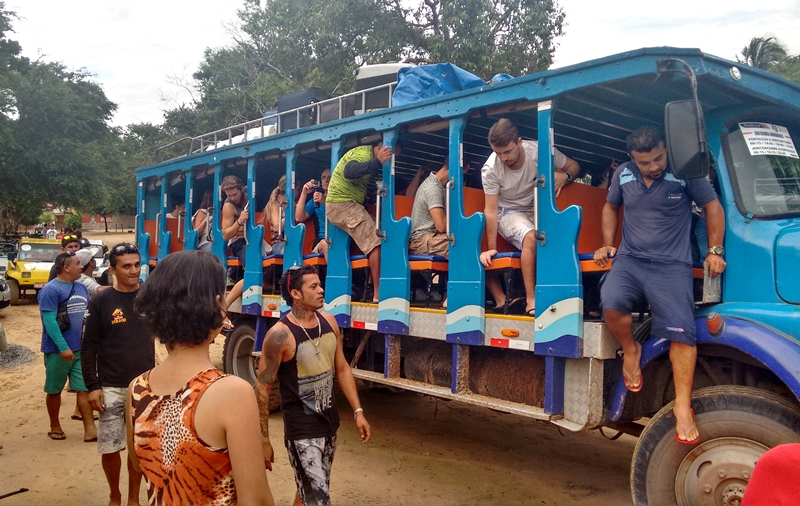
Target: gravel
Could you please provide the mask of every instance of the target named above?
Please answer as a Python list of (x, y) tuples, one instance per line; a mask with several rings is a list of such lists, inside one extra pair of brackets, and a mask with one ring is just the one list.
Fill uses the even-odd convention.
[(36, 354), (26, 347), (16, 344), (9, 344), (7, 349), (0, 353), (0, 368), (11, 368), (29, 363), (33, 360)]

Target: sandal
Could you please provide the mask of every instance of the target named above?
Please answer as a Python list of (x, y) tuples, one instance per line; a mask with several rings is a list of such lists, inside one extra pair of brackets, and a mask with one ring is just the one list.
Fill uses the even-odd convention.
[(697, 444), (700, 440), (700, 435), (696, 438), (691, 440), (685, 439), (681, 439), (679, 435), (678, 430), (679, 428), (685, 435), (692, 431), (692, 429), (696, 428), (695, 415), (694, 411), (692, 409), (692, 418), (693, 422), (691, 426), (685, 429), (676, 419), (676, 429), (675, 438), (678, 443), (689, 446), (693, 446)]
[[(625, 371), (623, 362), (622, 373), (626, 389), (630, 392), (635, 393), (641, 391), (643, 387), (644, 377), (640, 366), (638, 369), (638, 373), (633, 376), (629, 376)], [(637, 386), (634, 386), (637, 376), (639, 381)], [(640, 360), (641, 362), (641, 355)]]
[(65, 440), (66, 436), (64, 432), (62, 431), (51, 431), (46, 434), (53, 440)]

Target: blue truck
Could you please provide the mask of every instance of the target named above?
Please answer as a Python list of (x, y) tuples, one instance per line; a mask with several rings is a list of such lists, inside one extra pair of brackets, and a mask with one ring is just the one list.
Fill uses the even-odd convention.
[[(800, 440), (800, 173), (796, 141), (800, 136), (800, 86), (769, 73), (691, 49), (647, 48), (398, 105), (391, 104), (394, 82), (289, 110), (299, 128), (281, 128), (282, 114), (193, 138), (186, 155), (137, 170), (138, 193), (137, 240), (149, 270), (172, 251), (196, 248), (198, 234), (190, 219), (206, 189), (214, 194), (208, 233), (214, 241), (211, 251), (230, 267), (241, 263), (226, 250), (220, 227), (221, 178), (234, 174), (245, 182), (251, 212), (245, 227), (247, 255), (243, 297), (228, 309), (236, 328), (225, 338), (224, 369), (253, 382), (264, 334), (288, 308), (275, 290), (277, 277), (288, 267), (310, 262), (324, 272), (326, 309), (337, 317), (355, 376), (370, 386), (406, 390), (503, 411), (577, 431), (607, 427), (639, 437), (631, 463), (631, 498), (636, 505), (738, 505), (757, 459), (772, 446)], [(664, 127), (677, 177), (710, 177), (726, 214), (725, 271), (719, 278), (705, 278), (701, 263), (695, 268), (698, 361), (694, 377), (693, 406), (702, 441), (694, 447), (677, 444), (671, 407), (674, 397), (667, 341), (651, 337), (647, 306), (637, 309), (634, 335), (643, 345), (644, 390), (633, 394), (625, 390), (617, 344), (601, 319), (597, 293), (604, 271), (591, 258), (601, 244), (600, 217), (607, 190), (588, 184), (569, 184), (556, 199), (552, 188), (554, 146), (596, 174), (612, 162), (626, 160), (625, 137), (643, 124)], [(501, 117), (511, 118), (524, 138), (539, 140), (539, 174), (536, 205), (537, 249), (535, 318), (486, 310), (486, 270), (478, 259), (485, 246), (482, 190), (467, 185), (488, 155), (487, 129)], [(311, 252), (316, 233), (311, 223), (295, 223), (293, 205), (286, 206), (283, 255), (261, 255), (265, 229), (258, 214), (281, 175), (285, 175), (287, 200), (293, 202), (297, 186), (332, 168), (348, 148), (377, 141), (403, 149), (385, 164), (371, 204), (382, 245), (379, 303), (371, 303), (367, 262), (343, 231), (328, 223), (322, 224), (329, 251), (327, 259)], [(451, 168), (446, 201), (450, 258), (408, 255), (411, 199), (398, 190), (422, 167), (447, 161)], [(520, 254), (507, 244), (492, 262), (510, 300), (520, 288)], [(186, 212), (175, 219), (165, 219), (175, 194), (184, 199)], [(387, 98), (382, 106), (367, 109), (367, 93)], [(705, 251), (700, 226), (694, 235), (699, 251)], [(447, 307), (442, 307), (435, 293), (447, 291)]]

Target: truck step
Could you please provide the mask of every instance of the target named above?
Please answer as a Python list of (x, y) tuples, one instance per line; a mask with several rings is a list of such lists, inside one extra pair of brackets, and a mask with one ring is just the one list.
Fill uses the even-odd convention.
[(480, 395), (470, 392), (458, 393), (454, 394), (447, 388), (402, 378), (384, 378), (383, 373), (356, 369), (352, 369), (353, 375), (358, 379), (374, 382), (424, 394), (473, 405), (544, 421), (553, 421), (563, 418), (562, 414), (551, 415), (544, 412), (543, 408), (528, 405)]

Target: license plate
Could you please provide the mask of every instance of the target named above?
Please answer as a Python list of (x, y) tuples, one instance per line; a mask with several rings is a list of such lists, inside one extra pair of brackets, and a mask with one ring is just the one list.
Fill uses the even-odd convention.
[(40, 289), (44, 287), (46, 283), (35, 283), (34, 286), (35, 289)]

